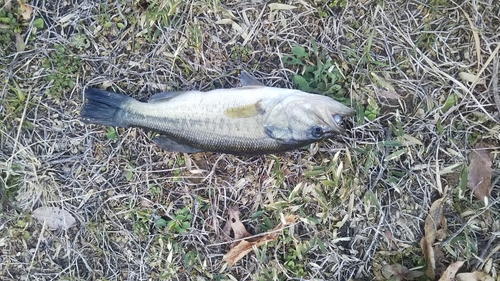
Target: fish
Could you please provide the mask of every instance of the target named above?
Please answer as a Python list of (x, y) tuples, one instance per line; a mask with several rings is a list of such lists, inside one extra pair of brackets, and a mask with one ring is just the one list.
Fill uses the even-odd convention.
[(308, 93), (299, 90), (266, 86), (245, 71), (241, 71), (241, 87), (211, 90), (206, 92), (193, 91), (164, 92), (155, 94), (146, 102), (141, 102), (129, 96), (96, 88), (86, 88), (84, 93), (85, 101), (80, 113), (81, 122), (91, 124), (118, 127), (137, 127), (156, 132), (157, 136), (152, 140), (159, 146), (167, 151), (187, 153), (212, 152), (240, 155), (258, 155), (283, 152), (297, 149), (346, 132), (343, 123), (345, 117), (353, 116), (354, 110), (327, 96)]

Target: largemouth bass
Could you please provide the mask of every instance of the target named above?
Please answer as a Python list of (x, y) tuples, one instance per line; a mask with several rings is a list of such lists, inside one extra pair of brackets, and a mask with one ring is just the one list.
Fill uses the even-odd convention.
[(306, 145), (344, 132), (343, 123), (344, 117), (353, 115), (353, 110), (327, 96), (306, 93), (299, 90), (266, 87), (246, 72), (242, 72), (241, 79), (242, 88), (220, 89), (208, 91), (166, 92), (153, 95), (147, 103), (138, 101), (128, 96), (95, 88), (89, 88), (85, 90), (86, 103), (81, 112), (81, 120), (85, 123), (121, 127), (140, 127), (160, 133), (154, 140), (157, 145), (168, 151), (192, 153), (205, 151), (251, 155), (281, 152), (296, 149)]

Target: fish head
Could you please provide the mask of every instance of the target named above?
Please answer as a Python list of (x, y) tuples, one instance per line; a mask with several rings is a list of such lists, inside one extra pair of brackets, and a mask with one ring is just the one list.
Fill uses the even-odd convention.
[(337, 135), (345, 132), (343, 125), (343, 118), (354, 115), (354, 110), (336, 101), (329, 97), (315, 94), (308, 94), (299, 91), (295, 94), (292, 94), (287, 96), (278, 103), (269, 114), (266, 125), (266, 133), (281, 142), (291, 144), (295, 143), (300, 144), (307, 144)]

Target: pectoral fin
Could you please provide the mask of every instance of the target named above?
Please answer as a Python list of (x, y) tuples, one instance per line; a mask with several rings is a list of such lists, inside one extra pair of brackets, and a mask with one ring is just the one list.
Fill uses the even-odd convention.
[(175, 141), (168, 137), (163, 135), (156, 136), (153, 140), (158, 146), (166, 150), (171, 152), (192, 153), (203, 152), (203, 150), (189, 146), (189, 145), (182, 144)]
[(228, 109), (223, 113), (227, 116), (231, 118), (246, 118), (256, 116), (256, 115), (264, 113), (265, 111), (261, 106), (259, 100), (259, 102), (252, 104), (242, 106), (234, 107)]

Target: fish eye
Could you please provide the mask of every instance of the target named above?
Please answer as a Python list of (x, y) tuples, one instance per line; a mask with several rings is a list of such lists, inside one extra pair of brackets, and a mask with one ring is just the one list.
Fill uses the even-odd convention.
[(322, 137), (324, 133), (322, 128), (320, 127), (315, 127), (313, 128), (311, 133), (314, 138), (320, 138)]
[(333, 117), (333, 118), (335, 122), (340, 124), (341, 122), (342, 124), (342, 116), (341, 116), (337, 114), (336, 113)]

